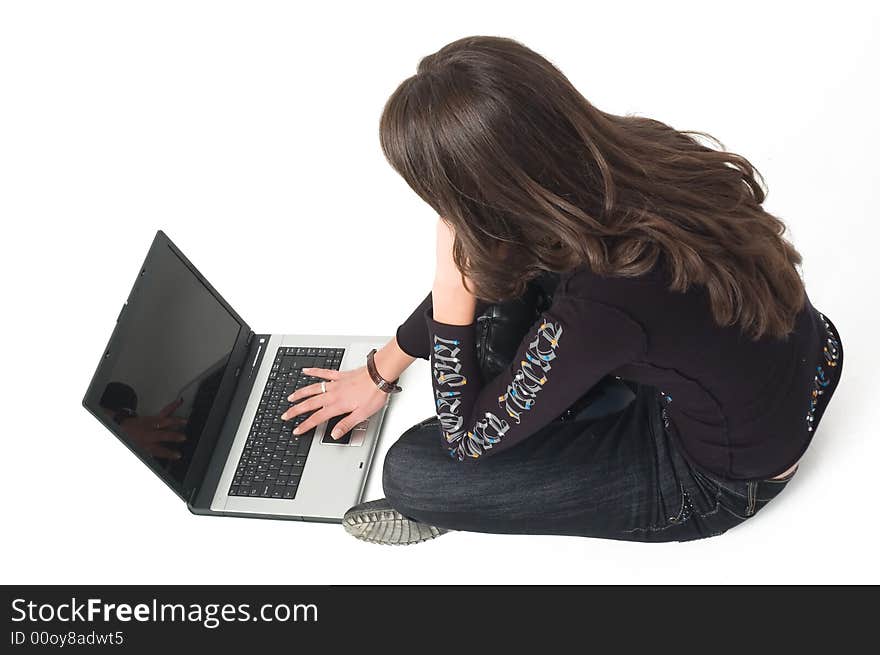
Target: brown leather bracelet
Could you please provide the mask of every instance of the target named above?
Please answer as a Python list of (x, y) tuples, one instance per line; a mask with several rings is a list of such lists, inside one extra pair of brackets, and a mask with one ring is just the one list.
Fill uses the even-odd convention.
[(374, 357), (377, 351), (374, 347), (367, 355), (367, 362), (366, 366), (369, 374), (372, 380), (380, 390), (386, 393), (396, 393), (403, 390), (397, 383), (399, 378), (391, 382), (387, 381), (380, 375), (375, 366)]

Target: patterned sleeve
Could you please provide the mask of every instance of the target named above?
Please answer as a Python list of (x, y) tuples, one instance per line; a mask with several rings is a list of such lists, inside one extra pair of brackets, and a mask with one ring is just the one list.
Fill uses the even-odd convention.
[(646, 347), (646, 338), (640, 326), (623, 312), (608, 305), (560, 294), (525, 336), (508, 371), (497, 376), (481, 388), (475, 349), (475, 325), (450, 325), (433, 320), (432, 308), (427, 308), (424, 315), (432, 348), (430, 359), (434, 397), (442, 434), (442, 442), (452, 458), (461, 461), (472, 461), (504, 450), (525, 439), (560, 415), (593, 385), (611, 371), (642, 356)]
[[(415, 358), (428, 359), (430, 354), (431, 346), (425, 323), (425, 317), (426, 311), (432, 308), (432, 294), (428, 294), (405, 321), (399, 325), (396, 331), (396, 339), (399, 347), (408, 355)], [(476, 310), (477, 316), (487, 307), (489, 303), (478, 301)]]

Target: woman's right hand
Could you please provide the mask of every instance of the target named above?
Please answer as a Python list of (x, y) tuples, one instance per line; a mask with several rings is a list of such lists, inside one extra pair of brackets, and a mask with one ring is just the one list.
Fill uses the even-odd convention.
[[(304, 368), (302, 373), (326, 380), (326, 392), (322, 393), (321, 383), (311, 384), (296, 391), (287, 398), (295, 404), (280, 417), (286, 421), (306, 412), (314, 412), (292, 431), (294, 435), (301, 434), (336, 416), (347, 414), (334, 428), (330, 436), (338, 440), (355, 426), (378, 412), (387, 403), (388, 395), (376, 386), (365, 367), (343, 371), (319, 368)], [(395, 380), (414, 359), (402, 351), (394, 339), (377, 353), (375, 362), (380, 373), (387, 380)]]
[(373, 382), (365, 366), (354, 370), (341, 371), (319, 368), (304, 368), (302, 373), (326, 380), (326, 392), (321, 392), (321, 383), (315, 383), (299, 389), (289, 396), (288, 401), (296, 403), (280, 417), (286, 421), (306, 412), (314, 412), (292, 431), (294, 435), (301, 434), (334, 417), (343, 414), (348, 414), (345, 418), (339, 421), (331, 433), (332, 438), (337, 439), (344, 435), (356, 425), (374, 414), (382, 408), (387, 400), (387, 394), (379, 389)]

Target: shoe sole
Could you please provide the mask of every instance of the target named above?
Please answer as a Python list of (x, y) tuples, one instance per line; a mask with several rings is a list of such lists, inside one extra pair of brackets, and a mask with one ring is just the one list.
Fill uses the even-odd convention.
[(382, 510), (357, 512), (346, 516), (343, 520), (343, 525), (346, 531), (357, 539), (370, 543), (384, 545), (410, 545), (432, 540), (448, 531), (436, 527), (408, 519), (395, 510), (383, 509)]

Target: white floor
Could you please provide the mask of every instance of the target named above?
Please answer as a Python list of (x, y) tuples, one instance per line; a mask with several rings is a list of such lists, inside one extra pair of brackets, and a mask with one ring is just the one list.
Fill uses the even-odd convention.
[[(0, 267), (4, 311), (0, 387), (4, 416), (0, 526), (0, 583), (427, 583), (880, 582), (877, 474), (880, 451), (878, 400), (877, 221), (880, 196), (875, 154), (880, 148), (873, 63), (879, 59), (877, 9), (790, 15), (763, 3), (726, 10), (647, 4), (642, 8), (542, 3), (540, 16), (533, 5), (450, 4), (448, 15), (419, 16), (415, 6), (394, 21), (356, 4), (341, 14), (295, 4), (224, 5), (207, 14), (194, 4), (153, 2), (147, 12), (116, 3), (59, 3), (51, 10), (6, 3), (0, 11), (0, 213), (3, 225)], [(846, 353), (843, 381), (793, 483), (756, 518), (720, 538), (684, 544), (652, 545), (573, 538), (454, 534), (411, 548), (376, 547), (351, 539), (338, 526), (191, 516), (175, 497), (80, 407), (81, 399), (152, 235), (162, 227), (256, 330), (278, 332), (390, 334), (431, 287), (433, 215), (384, 163), (375, 133), (383, 101), (423, 55), (458, 36), (475, 33), (510, 34), (551, 57), (593, 102), (609, 111), (649, 114), (680, 128), (707, 130), (758, 165), (771, 191), (765, 206), (786, 221), (803, 258), (810, 298), (840, 327)], [(407, 426), (432, 412), (427, 366), (420, 361), (405, 377), (406, 391), (388, 416), (383, 449)], [(377, 474), (369, 484), (369, 497), (381, 495)]]

